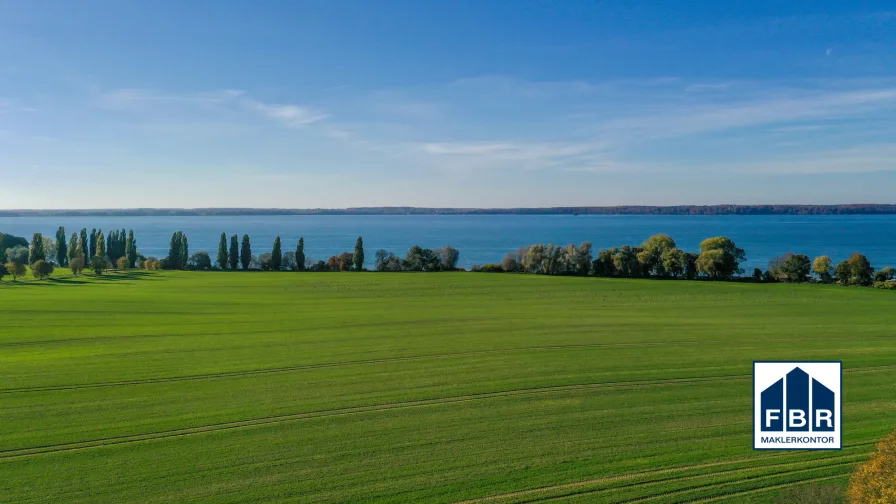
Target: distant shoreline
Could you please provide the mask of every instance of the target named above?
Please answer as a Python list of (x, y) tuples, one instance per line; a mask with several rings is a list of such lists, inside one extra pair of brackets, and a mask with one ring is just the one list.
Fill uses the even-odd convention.
[(667, 206), (605, 206), (526, 208), (437, 208), (415, 207), (363, 207), (339, 209), (204, 208), (194, 209), (149, 208), (127, 209), (95, 209), (73, 210), (60, 209), (44, 210), (0, 210), (0, 217), (85, 216), (219, 216), (306, 215), (879, 215), (896, 214), (896, 204), (846, 204), (842, 205), (689, 205)]

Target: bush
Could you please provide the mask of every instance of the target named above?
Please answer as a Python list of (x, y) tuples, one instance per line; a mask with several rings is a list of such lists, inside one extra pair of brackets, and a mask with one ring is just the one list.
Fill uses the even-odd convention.
[(191, 255), (187, 265), (189, 269), (196, 270), (205, 271), (210, 270), (212, 266), (211, 259), (208, 253), (204, 251), (200, 251)]
[(13, 277), (13, 281), (16, 281), (18, 277), (25, 275), (26, 271), (24, 264), (13, 261), (9, 261), (5, 266), (8, 273), (10, 275)]
[(811, 484), (792, 489), (782, 494), (778, 501), (782, 504), (840, 504), (846, 502), (841, 489), (835, 486), (821, 486), (817, 484)]
[(122, 270), (123, 271), (128, 269), (129, 265), (129, 261), (127, 257), (121, 257), (117, 260), (116, 264), (118, 270)]
[(503, 273), (504, 271), (503, 267), (499, 264), (495, 264), (489, 263), (491, 264), (486, 264), (479, 266), (477, 271), (488, 273)]
[(896, 432), (893, 432), (882, 440), (877, 446), (877, 450), (868, 461), (857, 468), (850, 480), (847, 491), (847, 495), (852, 504), (896, 504)]
[(102, 275), (104, 271), (108, 268), (108, 264), (104, 258), (98, 255), (91, 258), (90, 268), (97, 275)]
[(5, 264), (0, 263), (0, 281), (2, 281), (3, 277), (9, 274), (9, 272)]
[(72, 272), (76, 277), (80, 275), (84, 268), (84, 260), (80, 257), (76, 257), (70, 260), (69, 266)]
[(38, 279), (43, 279), (49, 276), (53, 273), (54, 269), (53, 264), (48, 262), (45, 260), (37, 260), (30, 266), (33, 276)]
[(878, 281), (873, 283), (873, 287), (875, 288), (887, 290), (896, 290), (896, 282), (890, 281)]

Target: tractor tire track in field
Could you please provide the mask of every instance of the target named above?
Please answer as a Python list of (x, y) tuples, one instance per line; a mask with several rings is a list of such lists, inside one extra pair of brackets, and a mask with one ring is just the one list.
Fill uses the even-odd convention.
[(108, 437), (84, 441), (40, 446), (0, 451), (0, 460), (35, 455), (147, 441), (229, 430), (249, 428), (295, 421), (356, 414), (415, 408), (518, 396), (525, 396), (572, 391), (609, 389), (725, 381), (743, 379), (739, 376), (679, 378), (656, 380), (621, 382), (608, 382), (540, 387), (452, 396), (440, 398), (390, 402), (374, 404), (254, 418), (138, 434)]
[[(827, 469), (845, 467), (854, 465), (862, 460), (861, 456), (853, 456), (857, 460), (831, 464), (827, 464), (788, 470), (781, 470), (770, 473), (751, 476), (742, 476), (743, 471), (738, 470), (713, 473), (641, 483), (609, 488), (590, 490), (524, 501), (518, 501), (514, 504), (530, 504), (563, 500), (569, 500), (609, 493), (618, 490), (633, 490), (653, 484), (683, 482), (716, 476), (737, 476), (736, 478), (693, 485), (682, 488), (668, 490), (644, 496), (616, 501), (616, 504), (636, 504), (648, 502), (658, 499), (666, 499), (691, 492), (727, 485), (748, 482), (756, 482), (772, 478), (802, 474)], [(746, 490), (708, 497), (696, 498), (704, 500), (709, 499), (730, 498), (739, 493), (764, 491), (775, 486), (755, 488)], [(784, 485), (794, 485), (803, 484), (814, 480), (812, 477), (808, 479), (784, 483)], [(845, 474), (827, 475), (819, 478), (836, 478), (841, 477)], [(701, 501), (685, 497), (682, 502), (692, 503)], [(763, 468), (751, 468), (756, 472)]]
[[(856, 463), (867, 457), (865, 452), (826, 457), (808, 461), (791, 461), (761, 466), (754, 466), (678, 476), (665, 476), (676, 473), (726, 466), (754, 461), (760, 463), (767, 460), (794, 456), (794, 453), (782, 453), (769, 455), (759, 459), (741, 458), (724, 461), (681, 466), (624, 474), (614, 475), (598, 478), (486, 496), (457, 502), (456, 504), (479, 504), (511, 500), (517, 504), (547, 501), (616, 490), (629, 489), (655, 484), (678, 481), (685, 481), (714, 476), (732, 475), (778, 467), (804, 466), (808, 464), (819, 463), (811, 468), (800, 467), (797, 471), (818, 469)], [(575, 490), (576, 488), (602, 484), (612, 485), (617, 482), (651, 476), (658, 476), (653, 479), (597, 489)], [(875, 441), (846, 446), (844, 450), (875, 446)], [(856, 459), (840, 464), (829, 464), (821, 463), (845, 459)], [(565, 490), (572, 490), (561, 495), (535, 496), (539, 494), (561, 492)], [(780, 475), (791, 471), (780, 471), (766, 476)], [(517, 500), (528, 496), (533, 497), (525, 500)], [(719, 481), (712, 484), (719, 485)]]
[(716, 502), (733, 498), (775, 490), (793, 487), (810, 483), (815, 483), (843, 477), (845, 475), (832, 475), (822, 477), (806, 479), (797, 481), (778, 484), (767, 486), (760, 488), (746, 490), (710, 497), (687, 501), (693, 504)]
[[(377, 364), (383, 364), (484, 355), (524, 352), (566, 350), (600, 348), (661, 346), (670, 344), (662, 342), (647, 342), (643, 343), (619, 343), (564, 345), (500, 349), (398, 357), (299, 365), (274, 368), (234, 371), (178, 376), (66, 385), (54, 385), (0, 389), (0, 394), (8, 394), (100, 388), (215, 379), (283, 373), (306, 370), (344, 367)], [(844, 369), (844, 372), (858, 372), (896, 368), (896, 364)], [(708, 343), (706, 341), (690, 341), (678, 343), (697, 344)], [(726, 375), (723, 377), (747, 377), (751, 375)], [(721, 378), (724, 376), (709, 376), (705, 378)]]

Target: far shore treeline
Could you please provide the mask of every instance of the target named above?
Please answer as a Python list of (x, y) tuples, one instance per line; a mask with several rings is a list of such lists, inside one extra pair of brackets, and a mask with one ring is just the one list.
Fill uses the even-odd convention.
[[(686, 251), (678, 248), (674, 239), (667, 234), (657, 234), (638, 245), (625, 245), (599, 250), (595, 256), (589, 241), (576, 245), (532, 244), (506, 254), (500, 262), (473, 266), (473, 272), (658, 279), (809, 283), (826, 283), (896, 289), (896, 269), (887, 266), (876, 271), (864, 255), (857, 253), (835, 265), (829, 256), (810, 257), (789, 252), (771, 260), (764, 271), (757, 267), (746, 275), (740, 266), (746, 259), (746, 252), (726, 236), (712, 237), (701, 242), (699, 251)], [(25, 238), (0, 233), (0, 280), (9, 275), (15, 281), (30, 269), (35, 278), (43, 279), (52, 275), (56, 267), (68, 267), (76, 277), (86, 269), (99, 276), (108, 270), (120, 271), (133, 269), (156, 270), (235, 271), (239, 270), (336, 272), (367, 271), (362, 237), (358, 236), (353, 250), (317, 260), (306, 256), (304, 238), (284, 243), (278, 235), (270, 246), (256, 246), (254, 252), (250, 236), (222, 233), (214, 260), (206, 250), (190, 253), (188, 237), (181, 231), (173, 232), (167, 257), (146, 257), (139, 253), (134, 231), (122, 229), (104, 233), (102, 229), (83, 229), (68, 236), (64, 228), (60, 226), (53, 239), (36, 232), (29, 243)], [(420, 272), (465, 271), (457, 266), (461, 252), (449, 245), (434, 250), (414, 245), (402, 257), (390, 251), (376, 250), (372, 270), (379, 272)]]

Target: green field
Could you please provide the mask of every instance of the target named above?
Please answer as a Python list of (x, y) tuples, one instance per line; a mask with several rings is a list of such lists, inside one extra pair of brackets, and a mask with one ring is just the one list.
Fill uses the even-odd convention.
[[(12, 503), (339, 502), (774, 502), (777, 492), (808, 481), (842, 485), (853, 467), (870, 453), (876, 440), (896, 427), (896, 292), (834, 286), (631, 280), (460, 273), (423, 274), (134, 272), (126, 274), (0, 284), (0, 501)], [(751, 439), (752, 367), (753, 359), (844, 360), (844, 450), (832, 452), (753, 452)]]

